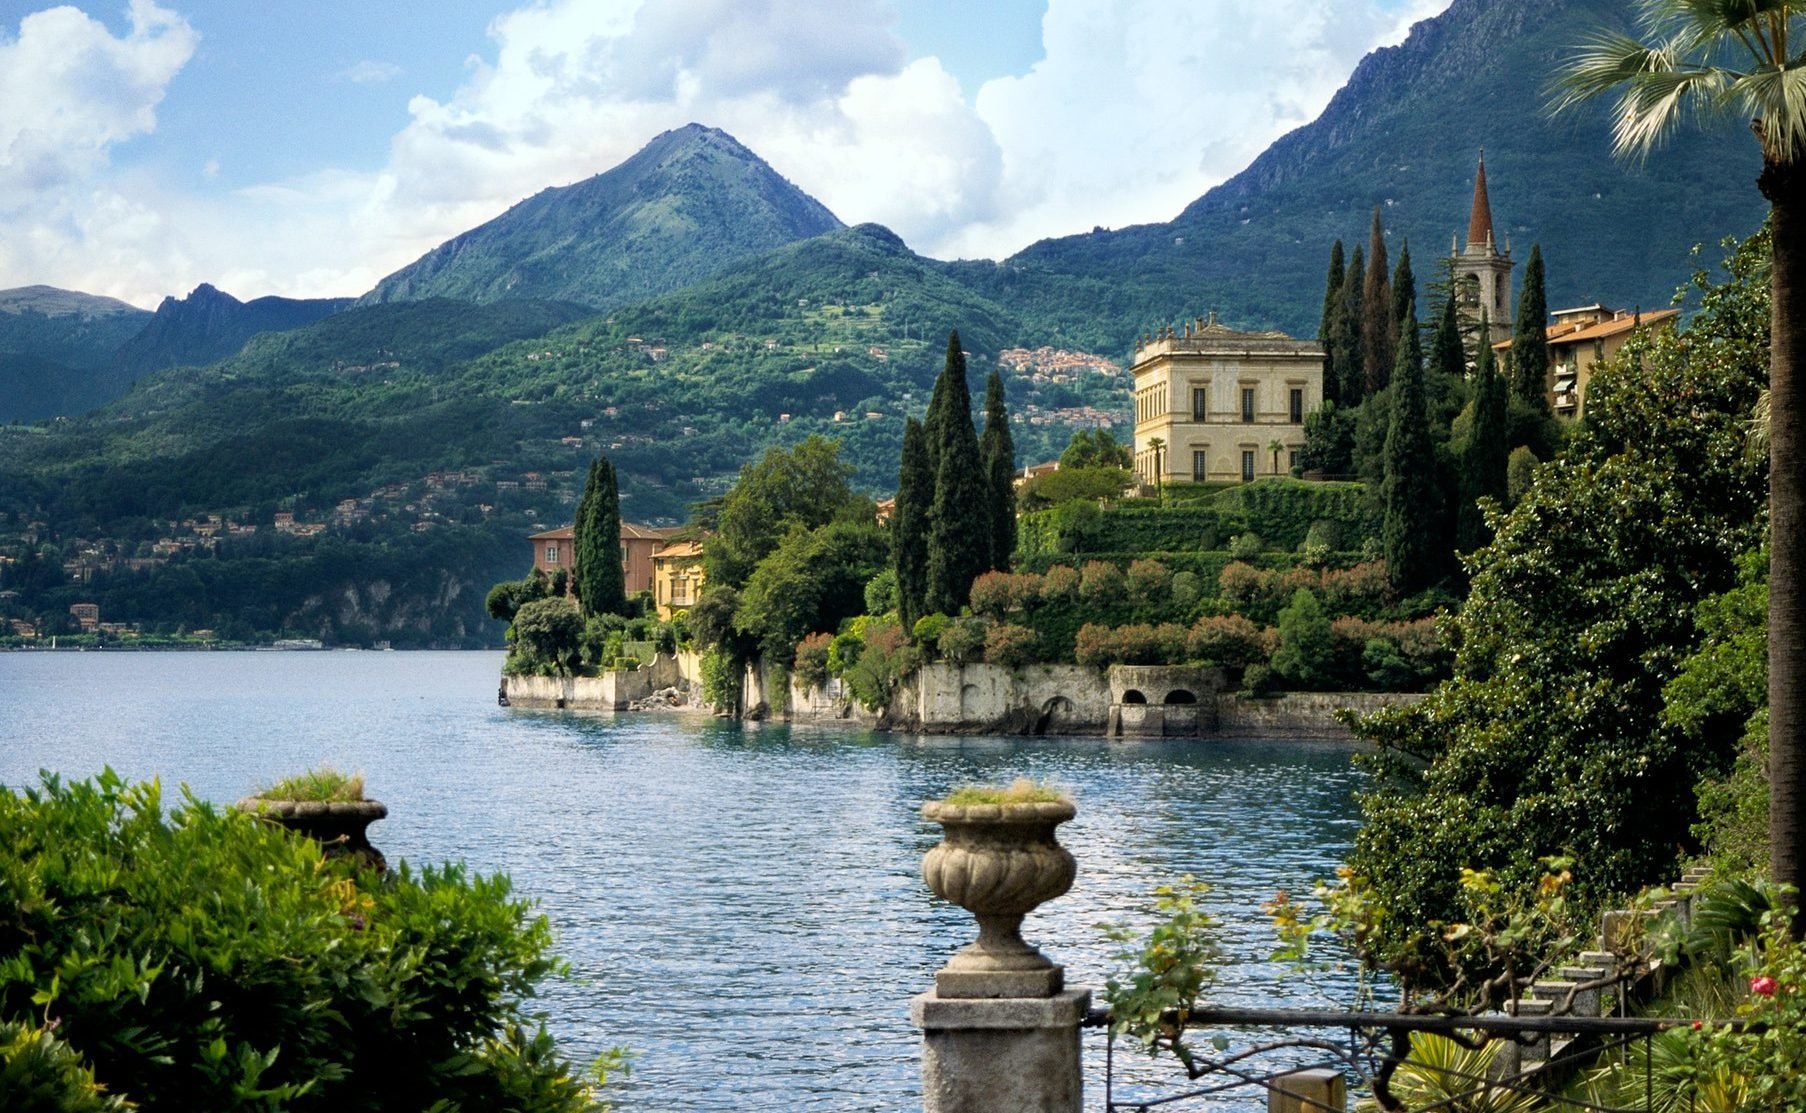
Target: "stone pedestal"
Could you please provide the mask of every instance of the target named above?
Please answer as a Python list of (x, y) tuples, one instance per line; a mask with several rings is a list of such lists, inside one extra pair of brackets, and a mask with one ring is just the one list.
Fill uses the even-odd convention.
[(1327, 1068), (1313, 1068), (1294, 1071), (1276, 1076), (1269, 1091), (1268, 1113), (1339, 1113), (1346, 1109), (1346, 1083), (1341, 1071)]
[(933, 990), (911, 999), (911, 1021), (923, 1031), (923, 1112), (932, 1113), (1081, 1113), (1082, 1093), (1080, 1026), (1090, 1006), (1090, 991), (1076, 988), (1045, 997), (947, 998)]

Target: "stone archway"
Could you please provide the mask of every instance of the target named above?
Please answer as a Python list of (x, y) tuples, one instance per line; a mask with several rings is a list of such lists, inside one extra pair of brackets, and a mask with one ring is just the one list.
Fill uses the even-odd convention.
[(1123, 693), (1121, 702), (1124, 704), (1130, 704), (1145, 705), (1148, 701), (1144, 693), (1137, 689), (1129, 689)]
[(1056, 696), (1044, 701), (1033, 733), (1039, 735), (1068, 733), (1077, 718), (1075, 705), (1071, 700), (1063, 696)]
[(1194, 705), (1198, 703), (1197, 695), (1186, 689), (1180, 688), (1169, 691), (1162, 702), (1168, 705)]

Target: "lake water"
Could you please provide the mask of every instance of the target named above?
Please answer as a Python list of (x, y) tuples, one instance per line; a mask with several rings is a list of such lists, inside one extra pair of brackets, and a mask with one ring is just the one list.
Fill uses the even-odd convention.
[[(1029, 916), (1024, 935), (1066, 967), (1069, 984), (1102, 985), (1112, 950), (1095, 925), (1135, 917), (1152, 887), (1188, 872), (1210, 882), (1229, 957), (1214, 996), (1221, 1002), (1320, 1005), (1349, 991), (1339, 978), (1305, 978), (1265, 960), (1273, 939), (1258, 906), (1280, 888), (1305, 891), (1339, 862), (1356, 828), (1349, 746), (1299, 742), (1125, 742), (900, 736), (841, 729), (728, 723), (690, 714), (612, 716), (497, 708), (498, 653), (262, 653), (0, 653), (0, 783), (18, 787), (46, 769), (81, 778), (106, 767), (227, 803), (286, 774), (325, 763), (360, 772), (391, 813), (370, 835), (392, 862), (462, 859), (481, 872), (503, 872), (554, 921), (573, 976), (550, 985), (541, 1002), (550, 1026), (579, 1060), (615, 1044), (634, 1051), (633, 1076), (609, 1088), (620, 1110), (918, 1110), (918, 1036), (907, 1020), (907, 998), (930, 987), (932, 972), (976, 933), (970, 914), (932, 898), (918, 876), (920, 857), (940, 836), (916, 809), (956, 784), (1026, 776), (1053, 780), (1073, 791), (1080, 814), (1059, 833), (1080, 864), (1073, 892)], [(1101, 1108), (1103, 1038), (1087, 1032), (1087, 1108)], [(1176, 1088), (1179, 1072), (1134, 1061), (1130, 1079)], [(1253, 1095), (1233, 1107), (1265, 1108)]]

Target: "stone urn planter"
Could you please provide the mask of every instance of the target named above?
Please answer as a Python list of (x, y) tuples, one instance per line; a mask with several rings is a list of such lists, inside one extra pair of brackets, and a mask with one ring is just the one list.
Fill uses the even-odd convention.
[(354, 855), (362, 866), (382, 872), (386, 870), (386, 862), (381, 852), (368, 841), (367, 832), (369, 825), (387, 816), (386, 805), (374, 800), (337, 801), (302, 801), (251, 796), (238, 801), (237, 808), (319, 842), (327, 856)]
[(923, 858), (922, 877), (935, 894), (972, 912), (979, 923), (979, 939), (959, 950), (936, 976), (936, 991), (942, 998), (1050, 997), (1063, 989), (1063, 970), (1022, 938), (1020, 927), (1025, 915), (1043, 903), (1069, 891), (1077, 871), (1074, 857), (1055, 839), (1055, 828), (1077, 814), (1072, 801), (1054, 801), (994, 804), (925, 803), (922, 817), (944, 826), (944, 839)]

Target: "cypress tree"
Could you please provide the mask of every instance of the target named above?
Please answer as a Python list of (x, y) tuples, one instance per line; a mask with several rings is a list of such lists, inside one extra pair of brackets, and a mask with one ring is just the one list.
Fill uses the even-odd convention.
[(1442, 517), (1436, 496), (1435, 457), (1427, 422), (1424, 375), (1415, 320), (1408, 320), (1401, 329), (1401, 342), (1391, 378), (1391, 419), (1384, 444), (1381, 495), (1383, 510), (1382, 537), (1390, 585), (1399, 593), (1412, 593), (1430, 584), (1436, 562), (1435, 544), (1438, 536), (1447, 537), (1436, 524)]
[(991, 541), (988, 568), (1008, 571), (1016, 542), (1015, 487), (1015, 468), (1013, 439), (1009, 428), (1003, 380), (995, 369), (987, 380), (984, 430), (980, 439), (980, 455), (986, 478)]
[(935, 482), (923, 425), (911, 417), (906, 419), (895, 505), (890, 521), (893, 562), (897, 579), (899, 615), (906, 631), (912, 630), (916, 620), (923, 616), (927, 587), (927, 558), (929, 531), (929, 517)]
[(1358, 245), (1353, 252), (1342, 287), (1342, 305), (1335, 323), (1337, 327), (1332, 354), (1335, 364), (1336, 396), (1342, 405), (1353, 406), (1362, 400), (1365, 394), (1361, 335), (1364, 316), (1364, 257), (1362, 248)]
[(625, 576), (621, 556), (619, 500), (615, 473), (611, 461), (600, 454), (590, 466), (575, 523), (574, 536), (574, 587), (584, 616), (622, 613), (625, 609)]
[(1332, 344), (1337, 332), (1337, 316), (1342, 306), (1342, 289), (1346, 268), (1342, 241), (1338, 239), (1333, 243), (1326, 281), (1318, 339), (1325, 352), (1323, 388), (1325, 401), (1339, 402)]
[(1466, 356), (1462, 342), (1459, 312), (1453, 290), (1444, 301), (1432, 343), (1429, 361), (1431, 368), (1446, 376), (1454, 383), (1466, 379)]
[(956, 331), (950, 333), (943, 377), (945, 383), (939, 420), (931, 412), (928, 433), (939, 437), (938, 447), (930, 446), (935, 468), (934, 495), (930, 513), (925, 608), (928, 613), (957, 614), (968, 598), (972, 581), (987, 568), (992, 539), (984, 528), (989, 512), (977, 436), (970, 417), (971, 405), (964, 358)]
[(1492, 539), (1476, 501), (1482, 497), (1490, 497), (1504, 504), (1507, 490), (1509, 418), (1506, 383), (1498, 371), (1490, 346), (1490, 325), (1483, 312), (1479, 332), (1479, 358), (1476, 370), (1472, 421), (1469, 438), (1460, 462), (1460, 501), (1457, 514), (1456, 547), (1459, 552), (1468, 552), (1487, 544)]
[(1544, 265), (1540, 252), (1540, 244), (1534, 244), (1526, 268), (1524, 285), (1519, 297), (1511, 357), (1511, 393), (1545, 413), (1549, 410), (1546, 383), (1549, 355), (1546, 330), (1547, 312)]
[(1392, 310), (1396, 335), (1407, 319), (1416, 320), (1416, 291), (1414, 274), (1411, 266), (1408, 241), (1402, 245), (1400, 257), (1392, 278)]
[(1361, 333), (1362, 397), (1368, 397), (1384, 388), (1396, 357), (1399, 335), (1399, 323), (1393, 315), (1393, 299), (1380, 209), (1377, 205), (1374, 210), (1362, 300)]

